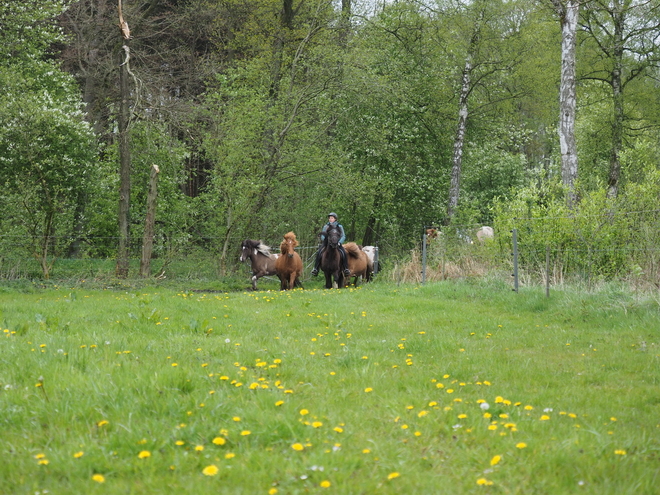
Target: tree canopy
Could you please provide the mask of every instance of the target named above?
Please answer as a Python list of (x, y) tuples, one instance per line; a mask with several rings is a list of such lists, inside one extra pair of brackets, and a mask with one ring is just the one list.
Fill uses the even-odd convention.
[[(399, 254), (418, 243), (424, 225), (456, 224), (471, 225), (492, 224), (523, 196), (539, 205), (574, 194), (576, 202), (605, 190), (623, 204), (652, 178), (658, 169), (660, 101), (657, 49), (660, 33), (660, 0), (580, 1), (575, 44), (574, 97), (568, 100), (574, 114), (575, 162), (568, 191), (562, 188), (562, 150), (559, 136), (562, 63), (561, 0), (446, 0), (370, 3), (318, 0), (123, 0), (123, 15), (130, 27), (129, 127), (131, 159), (130, 238), (140, 239), (151, 165), (161, 167), (155, 255), (172, 257), (185, 250), (212, 250), (220, 256), (224, 270), (239, 241), (248, 237), (277, 241), (285, 231), (294, 230), (302, 243), (311, 244), (328, 211), (337, 211), (350, 239)], [(9, 213), (0, 222), (3, 231), (31, 236), (32, 253), (43, 261), (44, 274), (53, 256), (82, 254), (113, 257), (117, 251), (119, 76), (123, 55), (116, 0), (47, 0), (19, 2), (0, 0), (0, 77), (4, 90), (0, 98), (0, 177)]]

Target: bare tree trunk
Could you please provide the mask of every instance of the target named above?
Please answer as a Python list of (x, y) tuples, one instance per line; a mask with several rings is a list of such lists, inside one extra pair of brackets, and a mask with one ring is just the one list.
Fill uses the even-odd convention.
[(576, 201), (575, 183), (578, 176), (578, 160), (575, 133), (576, 105), (576, 63), (575, 59), (576, 45), (576, 36), (580, 5), (579, 0), (568, 0), (564, 3), (560, 0), (552, 0), (556, 12), (560, 20), (562, 34), (561, 51), (560, 112), (558, 131), (560, 143), (562, 181), (568, 192), (567, 202), (572, 206)]
[(470, 92), (470, 76), (472, 67), (471, 58), (471, 54), (468, 55), (463, 72), (459, 104), (458, 121), (456, 133), (454, 141), (452, 161), (452, 169), (446, 223), (450, 224), (455, 214), (459, 199), (463, 149), (468, 116), (468, 100)]
[(623, 143), (624, 104), (622, 78), (624, 46), (623, 38), (624, 20), (624, 16), (622, 7), (620, 3), (616, 1), (613, 14), (614, 28), (614, 33), (613, 38), (614, 44), (612, 52), (614, 65), (611, 76), (611, 82), (613, 98), (612, 143), (610, 153), (610, 164), (608, 180), (608, 198), (617, 198), (621, 172), (620, 153)]
[(119, 12), (120, 26), (124, 40), (122, 58), (123, 62), (120, 66), (120, 104), (118, 120), (120, 167), (120, 181), (118, 219), (119, 235), (119, 242), (116, 267), (116, 275), (121, 278), (127, 278), (129, 269), (129, 219), (130, 197), (130, 175), (131, 163), (128, 128), (129, 124), (129, 89), (128, 82), (129, 72), (130, 50), (128, 45), (130, 37), (128, 26), (124, 21), (120, 1), (118, 7)]
[(459, 98), (458, 120), (454, 142), (452, 160), (452, 167), (447, 212), (446, 224), (450, 224), (455, 215), (459, 200), (460, 188), (460, 183), (462, 172), (462, 160), (467, 122), (469, 113), (468, 102), (469, 97), (472, 90), (471, 80), (473, 65), (473, 57), (480, 39), (481, 33), (481, 24), (484, 13), (483, 7), (482, 7), (475, 22), (467, 53), (461, 81), (461, 88)]
[(141, 277), (146, 278), (150, 276), (151, 268), (150, 264), (153, 248), (154, 229), (158, 191), (157, 190), (159, 169), (157, 165), (152, 165), (149, 184), (149, 190), (147, 200), (147, 205), (145, 221), (145, 225), (143, 239), (142, 254), (140, 266), (140, 273)]

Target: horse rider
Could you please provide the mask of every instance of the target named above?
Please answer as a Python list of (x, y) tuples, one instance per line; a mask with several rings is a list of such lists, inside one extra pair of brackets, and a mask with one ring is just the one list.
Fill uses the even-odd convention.
[(318, 274), (323, 252), (327, 244), (325, 241), (326, 237), (323, 233), (327, 231), (330, 227), (335, 227), (340, 231), (341, 235), (338, 246), (343, 269), (344, 276), (349, 277), (351, 272), (348, 268), (346, 251), (342, 245), (345, 240), (345, 232), (343, 226), (338, 223), (337, 214), (333, 212), (328, 214), (328, 222), (322, 227), (321, 239), (322, 243), (317, 252), (314, 267), (311, 273), (312, 276), (317, 276)]

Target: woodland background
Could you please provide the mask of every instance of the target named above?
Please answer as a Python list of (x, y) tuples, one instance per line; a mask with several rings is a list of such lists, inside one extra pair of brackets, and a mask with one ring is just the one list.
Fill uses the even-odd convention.
[[(151, 166), (160, 167), (153, 252), (154, 272), (180, 258), (210, 260), (220, 276), (235, 270), (240, 240), (253, 237), (277, 246), (283, 233), (294, 230), (303, 245), (312, 246), (329, 210), (337, 212), (350, 240), (380, 247), (381, 257), (407, 257), (420, 244), (425, 226), (442, 226), (446, 243), (435, 252), (444, 265), (452, 238), (467, 245), (479, 225), (493, 225), (497, 238), (478, 255), (506, 265), (510, 257), (511, 228), (519, 229), (522, 261), (541, 266), (550, 251), (555, 276), (586, 271), (601, 278), (640, 278), (657, 285), (660, 281), (660, 255), (657, 249), (660, 213), (660, 0), (458, 0), (370, 2), (352, 0), (124, 0), (121, 13), (131, 32), (121, 31), (117, 0), (0, 0), (0, 201), (0, 277), (31, 275), (27, 259), (38, 264), (37, 274), (47, 278), (65, 260), (117, 260), (116, 275), (129, 275), (121, 260), (141, 258)], [(568, 13), (575, 12), (574, 166), (569, 181), (560, 136), (560, 96), (572, 81), (562, 77)]]

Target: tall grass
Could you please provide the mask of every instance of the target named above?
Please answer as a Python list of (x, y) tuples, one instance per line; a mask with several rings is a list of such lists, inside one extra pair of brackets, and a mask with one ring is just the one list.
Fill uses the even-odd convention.
[(0, 466), (0, 493), (196, 493), (277, 494), (318, 493), (599, 493), (657, 493), (660, 430), (658, 302), (615, 290), (596, 294), (554, 293), (550, 299), (534, 289), (516, 294), (507, 285), (445, 282), (423, 286), (379, 284), (341, 291), (309, 290), (222, 293), (177, 291), (161, 287), (104, 291), (56, 287), (44, 290), (0, 292), (1, 347), (0, 360), (0, 434), (3, 461)]

